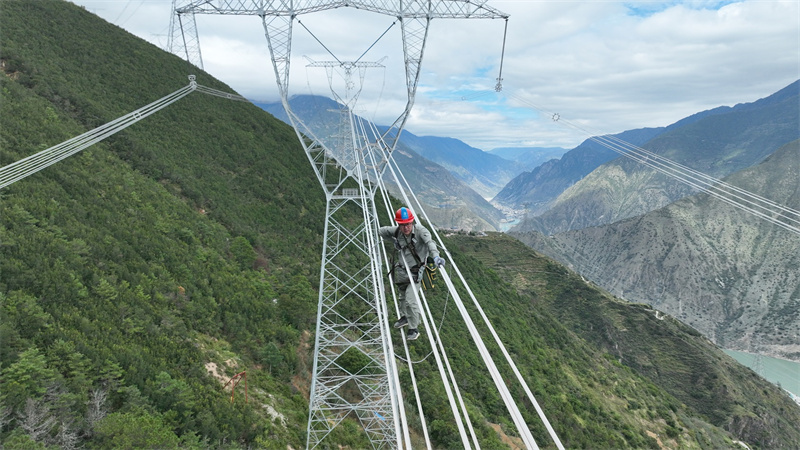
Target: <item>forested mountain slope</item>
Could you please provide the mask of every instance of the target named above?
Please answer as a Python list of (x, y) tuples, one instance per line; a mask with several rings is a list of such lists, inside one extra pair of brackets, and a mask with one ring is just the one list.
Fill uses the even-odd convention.
[[(568, 264), (608, 290), (633, 301), (648, 303), (679, 318), (725, 348), (762, 353), (800, 361), (800, 271), (800, 238), (795, 234), (707, 195), (701, 194), (686, 198), (666, 207), (647, 214), (601, 227), (588, 228), (547, 237), (535, 232), (514, 234), (523, 242)], [(729, 184), (765, 197), (788, 208), (800, 210), (800, 141), (795, 141), (779, 149), (762, 163), (725, 178)]]
[[(0, 438), (3, 448), (303, 448), (305, 439), (324, 202), (321, 191), (293, 131), (257, 107), (195, 92), (164, 110), (75, 155), (0, 191)], [(704, 358), (701, 367), (684, 360), (678, 371), (702, 382), (687, 395), (709, 400), (702, 409), (672, 390), (672, 382), (632, 369), (600, 336), (575, 331), (576, 324), (596, 325), (568, 316), (595, 310), (591, 320), (616, 322), (626, 317), (653, 318), (654, 312), (619, 302), (616, 316), (597, 310), (607, 297), (559, 265), (489, 240), (456, 236), (447, 242), (561, 439), (570, 448), (736, 448), (735, 438), (757, 448), (787, 447), (800, 440), (797, 409), (773, 387), (729, 359), (716, 360), (714, 350), (680, 328), (632, 327), (618, 331), (635, 342), (650, 342), (662, 332), (675, 337), (659, 353)], [(0, 1), (0, 165), (5, 165), (104, 124), (186, 85), (186, 63), (64, 1)], [(508, 448), (515, 438), (515, 429), (448, 297), (439, 291), (430, 301), (483, 448)], [(435, 448), (454, 448), (460, 440), (428, 349), (421, 339), (411, 349)], [(513, 289), (504, 271), (472, 255), (498, 255), (532, 271), (520, 273), (528, 288)], [(516, 387), (512, 389), (541, 446), (552, 448), (531, 404)], [(349, 449), (368, 446), (354, 421), (336, 428), (334, 440)], [(224, 384), (243, 371), (247, 377), (247, 402), (240, 383), (234, 398)], [(227, 86), (198, 71), (199, 84), (228, 91)], [(671, 360), (653, 360), (651, 367), (667, 367)], [(409, 388), (407, 371), (400, 377)]]
[[(59, 426), (39, 432), (42, 441), (61, 446), (84, 443), (102, 448), (172, 447), (184, 445), (279, 441), (299, 448), (304, 441), (304, 427), (285, 427), (281, 422), (304, 423), (307, 409), (306, 399), (292, 388), (291, 379), (305, 367), (307, 354), (297, 353), (316, 310), (316, 295), (309, 281), (317, 278), (324, 198), (291, 129), (253, 105), (193, 93), (163, 111), (82, 152), (0, 191), (0, 269), (2, 401), (4, 446), (14, 449), (24, 439), (23, 426), (37, 416), (57, 418)], [(1, 55), (0, 164), (6, 164), (59, 143), (141, 107), (188, 84), (186, 63), (64, 1), (5, 1), (0, 4)], [(232, 403), (221, 387), (234, 373), (248, 369), (251, 404)], [(227, 91), (231, 89), (198, 71), (198, 83)], [(281, 412), (274, 424), (262, 415), (264, 404)]]

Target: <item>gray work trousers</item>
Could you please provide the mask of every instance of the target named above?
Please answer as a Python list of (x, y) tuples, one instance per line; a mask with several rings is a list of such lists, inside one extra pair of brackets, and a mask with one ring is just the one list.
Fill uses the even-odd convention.
[(414, 294), (413, 289), (416, 289), (419, 293), (420, 283), (406, 283), (398, 285), (398, 305), (401, 317), (404, 316), (408, 319), (408, 325), (410, 329), (417, 329), (420, 322), (420, 306), (416, 296)]

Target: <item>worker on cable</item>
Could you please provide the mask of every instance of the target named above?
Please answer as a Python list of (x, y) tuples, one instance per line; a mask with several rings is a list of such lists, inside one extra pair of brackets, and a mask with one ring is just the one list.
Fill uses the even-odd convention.
[[(419, 290), (420, 284), (425, 280), (426, 286), (431, 285), (435, 279), (437, 267), (443, 267), (445, 263), (444, 259), (440, 257), (436, 243), (432, 240), (430, 231), (423, 226), (415, 223), (415, 218), (410, 209), (402, 207), (396, 211), (395, 218), (397, 226), (387, 226), (379, 228), (379, 236), (385, 240), (393, 242), (397, 254), (392, 260), (389, 275), (394, 283), (398, 288), (399, 309), (401, 316), (394, 324), (394, 328), (400, 328), (408, 326), (407, 339), (414, 340), (419, 337), (420, 307), (413, 289)], [(409, 279), (409, 271), (413, 280)]]

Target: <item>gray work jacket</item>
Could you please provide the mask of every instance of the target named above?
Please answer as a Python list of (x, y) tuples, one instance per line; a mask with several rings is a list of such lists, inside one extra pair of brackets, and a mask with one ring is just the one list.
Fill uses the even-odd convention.
[[(400, 253), (395, 260), (395, 264), (390, 273), (393, 277), (395, 284), (405, 284), (409, 282), (406, 270), (402, 265), (404, 260), (413, 273), (417, 272), (420, 266), (424, 266), (428, 257), (434, 258), (439, 256), (438, 247), (431, 237), (431, 234), (425, 227), (415, 223), (409, 236), (405, 236), (403, 233), (398, 231), (399, 226), (387, 226), (379, 228), (379, 236), (385, 240), (394, 243), (395, 249)], [(412, 248), (415, 250), (420, 262), (419, 265), (412, 252)], [(398, 270), (394, 270), (397, 266)]]

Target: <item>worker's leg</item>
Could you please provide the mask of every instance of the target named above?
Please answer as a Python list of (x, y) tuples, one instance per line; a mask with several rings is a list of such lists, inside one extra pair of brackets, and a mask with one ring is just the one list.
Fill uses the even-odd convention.
[(401, 301), (401, 312), (404, 314), (408, 321), (409, 329), (417, 329), (420, 322), (420, 306), (413, 291), (415, 289), (419, 290), (420, 285), (416, 283), (410, 283), (403, 289), (401, 289), (401, 297), (403, 297), (403, 301)]

